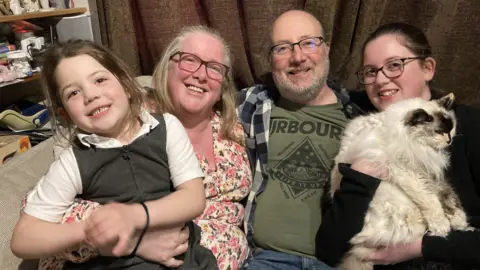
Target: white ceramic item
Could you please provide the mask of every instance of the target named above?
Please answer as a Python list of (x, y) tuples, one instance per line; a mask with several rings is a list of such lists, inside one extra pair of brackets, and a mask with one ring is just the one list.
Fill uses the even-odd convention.
[(49, 0), (40, 0), (40, 5), (42, 9), (50, 9), (50, 7)]

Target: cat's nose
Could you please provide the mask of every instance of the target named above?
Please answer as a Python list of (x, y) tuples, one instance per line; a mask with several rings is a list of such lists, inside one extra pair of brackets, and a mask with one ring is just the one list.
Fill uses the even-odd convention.
[(441, 121), (439, 125), (436, 130), (436, 132), (441, 134), (444, 133), (450, 133), (450, 132), (453, 128), (453, 123), (452, 119), (441, 116)]

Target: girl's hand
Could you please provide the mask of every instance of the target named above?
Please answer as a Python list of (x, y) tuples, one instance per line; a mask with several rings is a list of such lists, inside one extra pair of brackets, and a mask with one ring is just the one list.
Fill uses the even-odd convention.
[(366, 260), (373, 262), (374, 264), (378, 264), (385, 265), (394, 264), (406, 261), (417, 258), (422, 256), (421, 250), (422, 242), (422, 238), (421, 238), (413, 242), (405, 244), (399, 244), (386, 247), (378, 250), (372, 253)]
[(99, 250), (102, 255), (125, 256), (130, 254), (133, 250), (138, 240), (140, 233), (135, 226), (134, 220), (131, 215), (133, 205), (122, 204), (118, 203), (112, 203), (104, 206), (93, 212), (91, 216), (85, 221), (84, 228), (86, 241), (91, 245)]
[(175, 256), (181, 255), (187, 251), (188, 246), (189, 228), (183, 224), (168, 228), (164, 227), (152, 229), (146, 232), (137, 250), (137, 255), (147, 260), (159, 263), (170, 268), (176, 268), (182, 265), (183, 261), (175, 259)]

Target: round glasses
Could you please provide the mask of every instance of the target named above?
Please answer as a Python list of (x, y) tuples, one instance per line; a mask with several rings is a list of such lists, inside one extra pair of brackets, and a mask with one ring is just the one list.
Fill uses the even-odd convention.
[[(169, 59), (178, 63), (179, 68), (185, 71), (193, 73), (200, 69), (204, 64), (206, 68), (206, 73), (209, 78), (216, 80), (223, 80), (226, 76), (229, 70), (229, 67), (223, 64), (217, 62), (211, 61), (204, 61), (199, 57), (193, 54), (179, 51), (173, 54)], [(178, 55), (180, 56), (177, 60), (173, 58)]]
[(295, 45), (298, 45), (302, 52), (306, 54), (312, 54), (317, 52), (319, 47), (324, 43), (324, 37), (312, 37), (303, 39), (298, 42), (294, 43), (287, 43), (275, 45), (271, 47), (270, 52), (275, 56), (282, 58), (289, 58), (292, 54)]
[(380, 70), (388, 78), (394, 78), (398, 77), (402, 74), (404, 70), (404, 66), (410, 62), (405, 61), (419, 59), (423, 60), (427, 58), (423, 56), (419, 56), (417, 57), (409, 57), (391, 60), (385, 63), (382, 67), (378, 68), (373, 67), (369, 66), (362, 69), (356, 72), (357, 77), (360, 83), (367, 85), (374, 83), (377, 77), (377, 74)]

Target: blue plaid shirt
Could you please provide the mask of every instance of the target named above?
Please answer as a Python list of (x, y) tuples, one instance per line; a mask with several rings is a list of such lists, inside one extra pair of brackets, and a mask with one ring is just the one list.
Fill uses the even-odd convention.
[[(274, 87), (270, 87), (262, 85), (257, 85), (252, 87), (243, 89), (239, 92), (238, 103), (239, 101), (238, 111), (238, 115), (243, 126), (246, 136), (245, 136), (247, 151), (249, 158), (253, 175), (254, 176), (252, 188), (247, 200), (245, 211), (244, 226), (250, 246), (254, 248), (253, 239), (253, 219), (256, 206), (256, 197), (263, 192), (268, 178), (267, 168), (270, 115), (275, 103), (279, 96), (278, 90)], [(351, 101), (349, 92), (344, 88), (336, 87), (334, 82), (328, 80), (328, 84), (337, 96), (337, 98), (343, 105), (347, 118), (352, 118), (363, 113), (359, 106), (358, 106)]]

